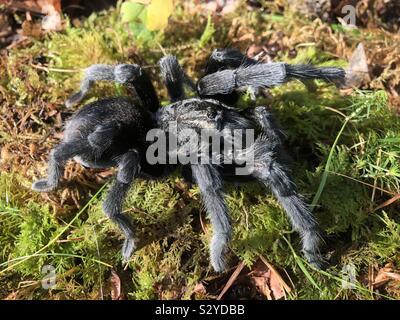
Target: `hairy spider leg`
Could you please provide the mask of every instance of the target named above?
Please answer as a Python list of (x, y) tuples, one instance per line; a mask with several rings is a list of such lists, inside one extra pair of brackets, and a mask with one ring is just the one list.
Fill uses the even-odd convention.
[(205, 74), (210, 74), (219, 71), (227, 69), (235, 69), (241, 66), (248, 66), (253, 65), (259, 63), (258, 61), (247, 57), (246, 55), (242, 54), (239, 50), (231, 48), (225, 49), (215, 49), (210, 56), (207, 62), (205, 69)]
[(254, 108), (250, 108), (245, 110), (245, 115), (256, 122), (265, 133), (269, 135), (269, 139), (272, 147), (279, 147), (285, 142), (286, 138), (285, 134), (272, 114), (265, 106), (258, 106)]
[(167, 89), (171, 102), (174, 102), (185, 99), (184, 86), (184, 80), (185, 76), (183, 70), (179, 64), (176, 57), (171, 55), (167, 55), (160, 59), (158, 63), (160, 67), (161, 75), (163, 81)]
[(264, 115), (262, 122), (268, 125), (264, 125), (264, 132), (257, 139), (254, 145), (254, 170), (252, 175), (267, 187), (270, 188), (286, 212), (294, 229), (300, 233), (302, 241), (302, 251), (307, 260), (316, 268), (321, 268), (323, 260), (319, 252), (319, 246), (321, 241), (321, 237), (318, 230), (318, 225), (313, 215), (299, 193), (297, 192), (296, 187), (288, 171), (286, 161), (286, 156), (281, 146), (281, 132), (276, 126), (271, 114), (263, 113)]
[(216, 272), (221, 272), (225, 270), (226, 266), (224, 257), (227, 246), (231, 236), (231, 227), (230, 220), (222, 189), (222, 182), (221, 177), (216, 167), (212, 165), (205, 164), (203, 165), (192, 165), (191, 168), (193, 177), (200, 189), (203, 201), (213, 228), (213, 233), (210, 248), (210, 260), (212, 266)]
[(185, 99), (185, 95), (184, 88), (185, 85), (195, 92), (196, 88), (194, 83), (188, 76), (184, 71), (180, 65), (176, 57), (172, 55), (167, 55), (159, 60), (159, 64), (162, 78), (164, 83), (167, 88), (171, 103), (174, 102)]
[(80, 102), (85, 96), (96, 81), (109, 81), (119, 83), (126, 86), (131, 89), (135, 90), (140, 102), (150, 111), (155, 112), (159, 106), (159, 101), (153, 85), (148, 75), (140, 66), (133, 64), (120, 64), (116, 65), (96, 64), (85, 69), (85, 74), (80, 86), (80, 91), (72, 95), (66, 102), (66, 106), (70, 107)]
[(93, 148), (96, 158), (100, 158), (103, 153), (110, 147), (113, 141), (114, 137), (120, 128), (119, 124), (114, 122), (98, 125), (94, 131), (88, 135), (87, 139), (89, 143)]
[[(215, 73), (219, 71), (236, 69), (240, 67), (252, 66), (260, 63), (259, 61), (249, 58), (238, 50), (231, 48), (225, 49), (215, 49), (210, 56), (208, 60), (205, 68), (205, 72), (204, 76)], [(214, 98), (215, 99), (229, 105), (233, 105), (237, 103), (239, 97), (238, 93), (234, 90), (228, 90), (228, 92), (214, 93), (208, 93), (204, 91), (201, 91), (200, 87), (197, 87), (197, 93), (202, 97)], [(258, 91), (257, 89), (248, 87), (247, 90), (249, 91), (251, 100), (253, 105), (255, 105), (255, 102)]]
[(66, 160), (72, 158), (87, 167), (98, 168), (105, 168), (117, 165), (119, 170), (103, 204), (104, 213), (121, 229), (125, 236), (122, 252), (124, 259), (128, 259), (135, 248), (134, 230), (128, 218), (122, 212), (122, 206), (127, 193), (140, 168), (139, 150), (143, 149), (143, 136), (152, 125), (150, 114), (147, 110), (143, 110), (134, 104), (130, 98), (117, 98), (100, 100), (88, 105), (81, 109), (70, 119), (65, 128), (63, 141), (51, 154), (47, 180), (40, 180), (32, 185), (32, 189), (39, 191), (51, 191), (56, 187)]
[(73, 141), (75, 142), (62, 143), (53, 149), (50, 154), (50, 158), (48, 164), (47, 174), (47, 178), (38, 180), (32, 184), (32, 189), (35, 191), (44, 192), (48, 192), (54, 190), (58, 187), (59, 181), (64, 171), (64, 167), (66, 162), (73, 157), (90, 150), (90, 146), (88, 146), (86, 142), (80, 141)]
[(198, 81), (197, 86), (197, 91), (200, 97), (217, 97), (225, 101), (230, 98), (234, 102), (233, 93), (237, 90), (245, 90), (249, 89), (254, 101), (259, 89), (271, 88), (282, 84), (294, 78), (303, 81), (310, 79), (321, 79), (330, 82), (339, 82), (344, 80), (345, 76), (345, 72), (342, 68), (328, 67), (317, 67), (305, 64), (293, 65), (282, 63), (261, 63), (253, 59), (248, 58), (237, 50), (231, 49), (214, 51), (207, 64), (205, 76)]
[(118, 174), (107, 194), (106, 199), (103, 204), (103, 209), (107, 217), (111, 219), (122, 231), (124, 233), (125, 239), (122, 249), (122, 255), (125, 260), (128, 260), (135, 248), (134, 228), (128, 216), (122, 213), (122, 207), (126, 196), (134, 179), (137, 175), (140, 169), (139, 164), (140, 158), (138, 152), (135, 150), (129, 150), (118, 159)]
[(68, 98), (66, 102), (66, 105), (68, 108), (79, 103), (86, 95), (93, 85), (94, 85), (95, 81), (113, 81), (115, 77), (114, 72), (115, 66), (109, 65), (97, 64), (89, 67), (84, 70), (84, 77), (81, 81), (80, 86), (80, 91), (79, 91)]

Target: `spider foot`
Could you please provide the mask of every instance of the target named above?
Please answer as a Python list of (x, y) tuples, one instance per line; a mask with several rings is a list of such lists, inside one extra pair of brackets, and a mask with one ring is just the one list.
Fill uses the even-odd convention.
[(321, 270), (325, 268), (326, 262), (321, 255), (321, 254), (318, 253), (305, 250), (303, 252), (304, 256), (308, 262), (311, 266), (318, 270)]
[(126, 238), (123, 245), (122, 250), (122, 256), (124, 261), (126, 262), (129, 260), (136, 248), (136, 240), (133, 238)]
[(71, 96), (66, 100), (65, 105), (68, 108), (70, 108), (79, 103), (84, 97), (84, 92), (80, 91)]
[(41, 179), (36, 181), (31, 185), (32, 190), (39, 192), (48, 192), (52, 191), (56, 189), (56, 185), (50, 185), (47, 179)]
[(225, 259), (226, 247), (227, 241), (228, 243), (229, 236), (228, 236), (224, 234), (215, 234), (211, 242), (210, 253), (210, 258), (211, 264), (215, 272), (224, 272), (226, 269), (226, 263)]
[(211, 264), (215, 272), (220, 273), (220, 272), (224, 272), (226, 269), (226, 265), (225, 260), (221, 257), (211, 257)]

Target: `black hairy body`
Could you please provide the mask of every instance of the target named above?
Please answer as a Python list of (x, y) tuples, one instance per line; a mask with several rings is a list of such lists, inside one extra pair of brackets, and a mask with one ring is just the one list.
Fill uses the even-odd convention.
[[(173, 170), (180, 167), (186, 178), (199, 186), (203, 201), (213, 228), (213, 234), (210, 247), (210, 262), (216, 271), (223, 271), (226, 266), (224, 257), (231, 234), (231, 223), (223, 192), (223, 181), (258, 181), (272, 191), (286, 212), (293, 226), (301, 235), (303, 252), (308, 261), (318, 268), (322, 262), (319, 247), (320, 238), (316, 221), (296, 189), (287, 165), (287, 157), (282, 147), (285, 137), (272, 115), (264, 106), (257, 106), (241, 112), (234, 107), (239, 93), (244, 87), (252, 90), (256, 96), (258, 89), (280, 85), (291, 78), (306, 79), (320, 78), (329, 81), (344, 78), (344, 70), (336, 68), (319, 68), (305, 65), (269, 64), (260, 64), (237, 51), (228, 49), (214, 51), (207, 65), (205, 75), (195, 84), (189, 79), (173, 56), (166, 56), (159, 61), (161, 75), (169, 93), (171, 104), (161, 108), (153, 86), (145, 72), (138, 65), (94, 65), (87, 69), (79, 91), (66, 102), (69, 107), (81, 101), (94, 82), (99, 80), (114, 81), (125, 85), (134, 92), (131, 98), (122, 97), (98, 100), (81, 108), (66, 124), (63, 141), (51, 152), (46, 179), (37, 180), (32, 186), (33, 190), (46, 192), (57, 188), (67, 160), (72, 158), (87, 167), (103, 168), (117, 166), (118, 172), (103, 204), (104, 213), (116, 223), (124, 234), (123, 257), (128, 260), (135, 248), (135, 237), (131, 221), (122, 211), (123, 202), (135, 178), (159, 178), (167, 175)], [(241, 158), (245, 163), (251, 162), (251, 170), (245, 175), (238, 175), (236, 170), (241, 166), (237, 161), (226, 162), (230, 155), (220, 152), (214, 155), (211, 144), (205, 144), (205, 150), (195, 154), (195, 158), (204, 152), (224, 161), (217, 163), (211, 162), (171, 162), (171, 154), (185, 155), (194, 148), (191, 138), (196, 137), (199, 142), (203, 130), (213, 130), (218, 133), (217, 143), (222, 144), (238, 130), (243, 133), (239, 140), (245, 141), (248, 137), (250, 128), (255, 138), (251, 144), (242, 146), (240, 150)], [(147, 154), (150, 144), (146, 136), (154, 128), (168, 137), (176, 134), (177, 142), (175, 149), (168, 145), (166, 163), (152, 163)], [(184, 87), (197, 92), (197, 97), (186, 99)], [(171, 131), (170, 123), (176, 123), (176, 132)], [(191, 135), (185, 134), (190, 129)]]
[[(87, 105), (81, 109), (67, 122), (64, 133), (64, 143), (78, 143), (84, 141), (82, 138), (87, 136), (87, 143), (92, 149), (85, 154), (79, 156), (89, 163), (89, 167), (97, 166), (101, 163), (105, 163), (105, 167), (109, 167), (109, 163), (114, 166), (118, 157), (122, 155), (126, 150), (133, 149), (141, 150), (145, 148), (146, 135), (149, 129), (155, 126), (154, 122), (149, 112), (129, 98), (111, 98), (97, 101)], [(100, 137), (108, 132), (112, 132), (112, 136), (108, 137)], [(96, 148), (99, 152), (91, 152)]]

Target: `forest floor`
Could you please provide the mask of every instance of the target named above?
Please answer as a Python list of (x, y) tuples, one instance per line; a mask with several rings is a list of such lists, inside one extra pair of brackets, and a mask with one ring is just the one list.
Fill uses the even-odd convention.
[[(373, 24), (350, 29), (339, 23), (306, 18), (284, 6), (262, 10), (242, 5), (225, 14), (215, 14), (178, 4), (165, 29), (151, 39), (138, 40), (133, 29), (121, 21), (120, 8), (94, 13), (85, 19), (66, 20), (62, 32), (32, 33), (0, 51), (0, 145), (1, 149), (0, 198), (0, 299), (354, 299), (400, 299), (400, 100), (400, 35)], [(287, 134), (286, 148), (293, 160), (293, 174), (299, 191), (311, 205), (325, 235), (323, 253), (329, 264), (325, 270), (315, 270), (302, 258), (298, 234), (292, 230), (284, 212), (275, 198), (257, 184), (237, 187), (227, 184), (226, 198), (230, 209), (234, 230), (229, 252), (229, 270), (221, 274), (214, 273), (209, 265), (208, 248), (211, 231), (196, 186), (189, 185), (178, 173), (162, 181), (137, 181), (130, 192), (124, 209), (137, 224), (139, 249), (128, 263), (123, 263), (120, 254), (122, 235), (102, 213), (101, 204), (115, 170), (89, 170), (73, 162), (67, 164), (62, 188), (55, 192), (40, 194), (30, 191), (31, 182), (45, 174), (49, 152), (61, 138), (64, 121), (73, 113), (64, 104), (69, 95), (78, 90), (83, 68), (96, 63), (138, 63), (149, 72), (163, 103), (168, 100), (158, 74), (157, 61), (166, 53), (175, 54), (191, 78), (199, 77), (210, 53), (216, 48), (236, 47), (252, 56), (262, 52), (267, 60), (347, 67), (359, 43), (363, 43), (370, 79), (362, 78), (350, 89), (339, 89), (333, 85), (317, 81), (308, 85), (295, 81), (271, 90), (257, 101), (261, 105), (268, 105)], [(101, 82), (91, 91), (86, 102), (102, 97), (125, 94), (124, 88)], [(43, 288), (43, 279), (54, 271), (57, 284), (49, 289)]]

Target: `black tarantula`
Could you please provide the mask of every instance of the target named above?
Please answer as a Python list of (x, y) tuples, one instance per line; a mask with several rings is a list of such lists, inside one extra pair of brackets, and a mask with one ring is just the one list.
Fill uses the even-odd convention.
[[(302, 79), (319, 79), (334, 81), (343, 79), (346, 73), (340, 68), (316, 67), (309, 65), (291, 65), (283, 63), (260, 63), (233, 49), (214, 50), (205, 68), (205, 74), (195, 85), (187, 76), (174, 56), (165, 56), (159, 62), (162, 78), (167, 88), (172, 103), (161, 108), (154, 88), (148, 76), (140, 66), (132, 64), (106, 65), (92, 65), (87, 69), (79, 91), (67, 100), (68, 107), (80, 102), (96, 80), (112, 81), (125, 85), (134, 92), (131, 97), (116, 97), (99, 100), (84, 106), (73, 115), (66, 124), (62, 142), (51, 151), (48, 166), (47, 178), (33, 182), (32, 189), (36, 191), (48, 192), (57, 188), (67, 160), (72, 158), (86, 167), (97, 168), (118, 167), (118, 172), (103, 204), (104, 213), (121, 229), (125, 236), (122, 252), (124, 259), (128, 259), (135, 248), (135, 237), (130, 219), (122, 211), (123, 201), (134, 179), (138, 177), (159, 178), (168, 175), (177, 167), (181, 168), (184, 176), (198, 185), (213, 229), (213, 234), (210, 247), (210, 260), (215, 271), (225, 270), (224, 254), (231, 236), (231, 225), (223, 192), (223, 180), (244, 181), (257, 180), (271, 189), (288, 215), (293, 226), (301, 235), (303, 252), (307, 260), (316, 267), (321, 267), (322, 260), (319, 250), (320, 237), (317, 223), (296, 189), (285, 161), (285, 154), (282, 147), (284, 135), (277, 125), (272, 115), (265, 107), (259, 106), (242, 111), (235, 108), (239, 91), (249, 88), (254, 99), (259, 90), (283, 84), (293, 78)], [(252, 166), (247, 175), (238, 175), (235, 170), (244, 166), (237, 161), (201, 162), (174, 162), (167, 159), (165, 163), (155, 163), (149, 160), (146, 153), (151, 144), (146, 137), (151, 129), (157, 129), (168, 136), (177, 136), (177, 144), (166, 148), (167, 155), (191, 153), (190, 137), (182, 133), (189, 128), (199, 136), (201, 130), (214, 130), (221, 133), (222, 138), (232, 137), (232, 132), (239, 130), (242, 134), (240, 139), (246, 139), (250, 128), (255, 132), (255, 140), (241, 149), (241, 159), (246, 163), (252, 157)], [(196, 93), (196, 97), (185, 98), (185, 86)], [(225, 160), (233, 156), (218, 152), (216, 158)], [(176, 132), (171, 131), (169, 123), (176, 122)], [(206, 154), (210, 151), (211, 143), (205, 144)], [(220, 138), (217, 143), (226, 144), (226, 140)]]

